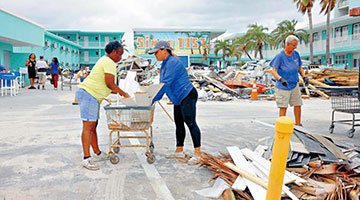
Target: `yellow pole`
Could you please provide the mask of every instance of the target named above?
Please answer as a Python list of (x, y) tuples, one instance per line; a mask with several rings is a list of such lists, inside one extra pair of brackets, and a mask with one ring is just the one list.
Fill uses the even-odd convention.
[(280, 117), (276, 120), (275, 129), (275, 136), (273, 148), (271, 165), (268, 185), (266, 197), (266, 200), (281, 200), (281, 195), (283, 182), (285, 171), (288, 153), (291, 134), (293, 131), (294, 121), (288, 117), (284, 116)]

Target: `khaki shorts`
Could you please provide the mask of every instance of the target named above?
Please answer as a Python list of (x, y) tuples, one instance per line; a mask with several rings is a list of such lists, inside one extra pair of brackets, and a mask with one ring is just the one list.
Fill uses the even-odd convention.
[(287, 108), (290, 103), (290, 106), (301, 106), (302, 104), (301, 94), (300, 89), (298, 84), (294, 89), (290, 90), (284, 90), (276, 88), (275, 89), (275, 94), (277, 106), (279, 108)]
[(39, 81), (40, 82), (42, 83), (43, 82), (46, 80), (46, 73), (38, 73)]

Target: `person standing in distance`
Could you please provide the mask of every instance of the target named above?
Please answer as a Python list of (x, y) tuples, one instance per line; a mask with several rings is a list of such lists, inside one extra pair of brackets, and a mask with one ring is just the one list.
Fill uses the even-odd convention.
[(295, 50), (297, 47), (299, 40), (295, 35), (289, 35), (285, 41), (285, 46), (284, 50), (277, 54), (270, 63), (270, 65), (272, 68), (272, 74), (277, 80), (275, 86), (275, 94), (277, 106), (279, 109), (279, 116), (286, 116), (287, 108), (289, 104), (294, 107), (295, 125), (302, 126), (301, 121), (301, 109), (302, 103), (301, 94), (298, 82), (299, 78), (299, 72), (301, 76), (302, 76), (306, 86), (310, 83), (305, 76), (303, 71), (301, 58), (299, 53)]
[(29, 56), (28, 60), (26, 61), (25, 66), (29, 67), (28, 68), (28, 78), (29, 76), (31, 86), (27, 89), (37, 89), (34, 86), (34, 80), (36, 76), (36, 71), (35, 67), (36, 63), (36, 57), (34, 53), (31, 53)]

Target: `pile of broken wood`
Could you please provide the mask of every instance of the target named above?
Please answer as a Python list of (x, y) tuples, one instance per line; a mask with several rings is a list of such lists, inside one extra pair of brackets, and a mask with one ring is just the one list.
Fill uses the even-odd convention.
[(319, 71), (312, 71), (306, 74), (307, 79), (308, 77), (310, 83), (307, 87), (303, 85), (303, 81), (300, 77), (300, 82), (303, 86), (307, 95), (303, 95), (303, 98), (308, 98), (311, 96), (321, 96), (326, 99), (330, 99), (330, 94), (331, 89), (336, 89), (340, 86), (358, 86), (359, 76), (359, 71), (357, 70), (333, 69), (335, 68), (326, 68)]
[(333, 86), (358, 86), (359, 72), (358, 70), (333, 69), (335, 68), (326, 68), (320, 71), (313, 71), (307, 74), (308, 77), (310, 77), (309, 81), (310, 83), (315, 85), (324, 87)]
[[(296, 154), (297, 158), (287, 163), (287, 168), (284, 178), (283, 193), (282, 195), (284, 199), (327, 199), (331, 200), (346, 199), (354, 200), (359, 199), (360, 183), (359, 166), (360, 150), (358, 146), (349, 146), (343, 141), (343, 148), (340, 148), (328, 138), (320, 134), (315, 134), (308, 132), (308, 134), (298, 131), (296, 140), (292, 140), (288, 160)], [(220, 179), (229, 187), (220, 187), (224, 190), (223, 199), (233, 199), (260, 200), (265, 199), (271, 161), (261, 156), (267, 152), (256, 150), (255, 152), (245, 148), (240, 150), (238, 147), (227, 147), (229, 153), (220, 153), (220, 156), (214, 156), (203, 152), (199, 161), (202, 167), (210, 169), (214, 175), (211, 180)], [(306, 139), (303, 137), (308, 137), (311, 133), (311, 138)], [(305, 136), (297, 136), (301, 133)], [(344, 146), (350, 147), (346, 150)], [(292, 162), (296, 164), (289, 166)], [(305, 145), (301, 142), (306, 141)]]

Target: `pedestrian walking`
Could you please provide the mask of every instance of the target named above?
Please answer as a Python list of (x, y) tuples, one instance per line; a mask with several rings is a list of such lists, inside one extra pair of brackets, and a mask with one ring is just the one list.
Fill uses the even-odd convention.
[(43, 56), (40, 56), (40, 60), (38, 62), (37, 61), (35, 66), (36, 68), (38, 73), (37, 73), (39, 78), (38, 85), (38, 89), (40, 89), (40, 85), (41, 85), (43, 90), (45, 90), (46, 73), (47, 68), (48, 70), (48, 66), (47, 64), (44, 60)]

